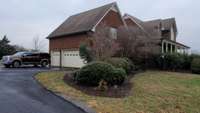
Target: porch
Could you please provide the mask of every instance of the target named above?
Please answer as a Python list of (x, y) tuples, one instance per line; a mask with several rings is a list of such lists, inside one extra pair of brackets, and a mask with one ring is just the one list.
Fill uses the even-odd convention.
[(188, 54), (189, 52), (190, 47), (187, 46), (183, 44), (173, 41), (165, 39), (163, 39), (162, 42), (162, 53), (177, 53)]

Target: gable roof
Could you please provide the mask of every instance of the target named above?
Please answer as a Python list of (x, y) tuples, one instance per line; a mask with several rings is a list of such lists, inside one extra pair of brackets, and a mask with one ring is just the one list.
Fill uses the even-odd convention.
[(68, 35), (79, 33), (90, 31), (94, 28), (106, 13), (115, 5), (116, 5), (116, 2), (103, 6), (98, 8), (97, 8), (84, 12), (74, 15), (71, 16), (65, 21), (54, 31), (46, 38), (51, 38), (63, 36)]
[(170, 18), (162, 20), (162, 25), (164, 28), (165, 29), (171, 29), (171, 25), (172, 26), (175, 28), (175, 32), (177, 32), (177, 29), (176, 22), (175, 18)]
[(143, 21), (135, 17), (128, 14), (126, 14), (123, 16), (124, 20), (128, 18), (132, 20), (137, 26), (137, 27), (143, 31), (147, 37), (150, 37), (150, 35), (146, 30), (143, 23), (145, 23)]
[(172, 25), (175, 29), (175, 32), (177, 32), (177, 28), (175, 18), (161, 19), (152, 20), (148, 21), (143, 21), (135, 17), (128, 14), (125, 14), (124, 17), (124, 19), (129, 18), (134, 22), (135, 22), (137, 26), (141, 28), (142, 30), (147, 32), (148, 34), (148, 29), (152, 29), (157, 26), (158, 27), (162, 27), (162, 29), (170, 30)]
[(170, 30), (172, 26), (175, 28), (175, 29), (177, 33), (176, 23), (175, 18), (170, 18), (166, 19), (159, 19), (147, 21), (144, 21), (144, 25), (151, 26), (152, 27), (161, 25), (162, 29)]
[(124, 13), (124, 17), (123, 15), (124, 19), (129, 18), (131, 19), (137, 23), (142, 23), (143, 21), (133, 16), (126, 13), (125, 15)]

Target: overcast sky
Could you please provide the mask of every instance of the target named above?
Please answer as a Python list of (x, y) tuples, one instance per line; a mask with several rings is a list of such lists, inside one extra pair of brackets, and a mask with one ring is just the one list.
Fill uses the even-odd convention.
[(139, 0), (0, 0), (1, 5), (0, 8), (0, 37), (4, 37), (2, 36), (6, 34), (13, 44), (23, 45), (24, 47), (31, 48), (32, 44), (33, 37), (40, 37), (41, 40), (45, 40), (46, 45), (47, 45), (45, 50), (48, 50), (48, 42), (45, 38), (68, 17), (71, 15), (109, 3), (117, 1), (119, 7), (122, 13), (128, 13), (140, 19), (144, 20), (148, 20), (161, 18), (162, 19), (171, 17), (175, 17), (177, 22), (178, 32), (179, 32), (177, 40), (189, 46), (196, 51), (200, 51), (200, 0)]

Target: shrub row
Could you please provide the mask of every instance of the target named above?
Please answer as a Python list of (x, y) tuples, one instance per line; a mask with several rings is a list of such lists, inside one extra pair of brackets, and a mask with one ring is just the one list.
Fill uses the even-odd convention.
[(173, 70), (189, 70), (191, 66), (192, 58), (191, 59), (190, 55), (184, 54), (173, 53), (175, 54), (164, 54), (159, 57), (158, 56), (157, 63), (158, 61), (158, 66), (162, 68), (162, 69)]
[(75, 76), (75, 79), (79, 84), (93, 86), (98, 86), (100, 82), (101, 81), (103, 80), (107, 82), (108, 85), (121, 85), (124, 81), (127, 75), (124, 69), (120, 68), (116, 68), (114, 67), (110, 64), (103, 62), (92, 62), (81, 68), (80, 71), (76, 72), (74, 78)]
[(190, 71), (191, 70), (192, 72), (199, 73), (200, 67), (200, 55), (191, 54), (193, 55), (183, 54), (175, 53), (173, 54), (164, 54), (158, 57), (157, 58), (156, 63), (157, 61), (157, 65), (158, 69), (159, 67), (163, 69), (176, 71), (177, 70), (186, 70)]
[(152, 68), (157, 69), (172, 70), (174, 71), (179, 70), (183, 70), (197, 72), (199, 69), (200, 71), (198, 60), (199, 62), (200, 56), (200, 55), (194, 54), (189, 55), (187, 54), (172, 53), (168, 53), (166, 54), (159, 55), (155, 55), (149, 56), (149, 57), (145, 59), (139, 58), (132, 58), (133, 62), (139, 67), (142, 69), (147, 69), (145, 68), (152, 69)]
[(191, 65), (191, 69), (193, 73), (197, 73), (200, 74), (200, 58), (194, 58)]

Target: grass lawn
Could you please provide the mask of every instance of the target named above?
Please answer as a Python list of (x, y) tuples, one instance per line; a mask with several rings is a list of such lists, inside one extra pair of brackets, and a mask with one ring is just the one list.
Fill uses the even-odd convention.
[(138, 74), (130, 80), (134, 87), (131, 89), (130, 96), (123, 98), (116, 98), (100, 97), (87, 95), (80, 91), (73, 88), (66, 84), (63, 80), (65, 73), (63, 72), (46, 72), (38, 74), (36, 77), (37, 80), (50, 90), (55, 91), (53, 92), (61, 93), (67, 96), (72, 98), (86, 103), (95, 110), (99, 113), (200, 113), (200, 75), (177, 73), (172, 72), (152, 71), (148, 71), (143, 73)]

